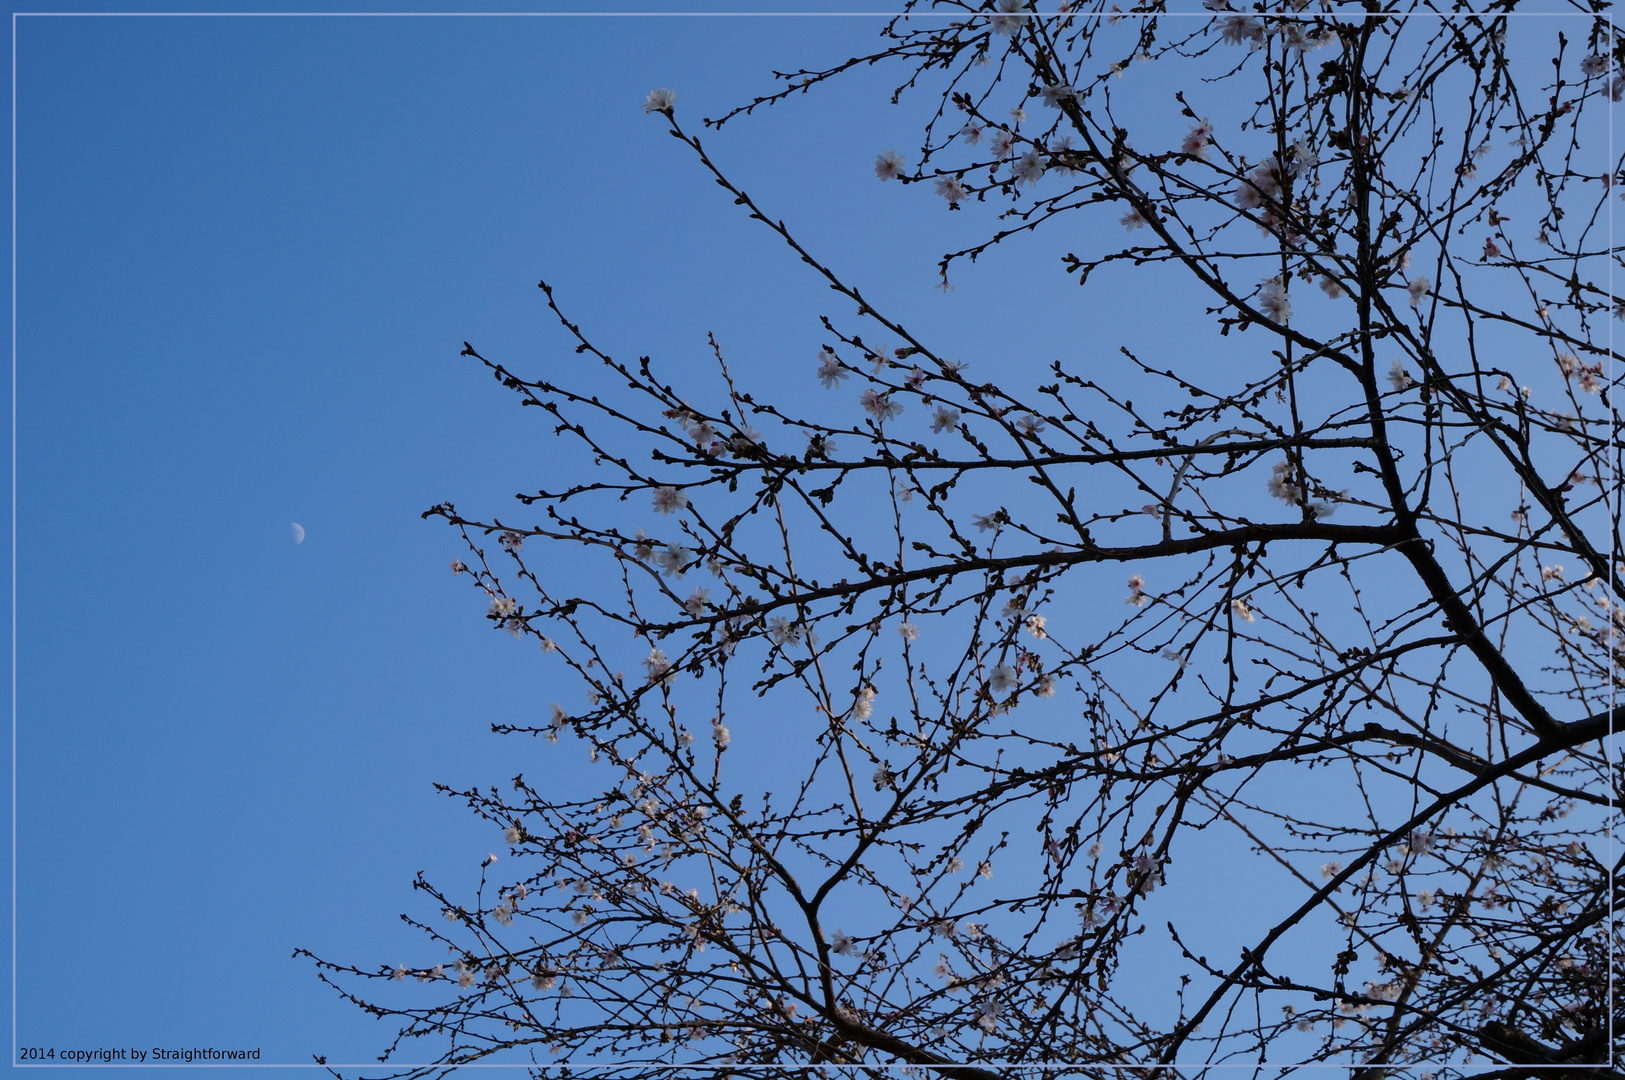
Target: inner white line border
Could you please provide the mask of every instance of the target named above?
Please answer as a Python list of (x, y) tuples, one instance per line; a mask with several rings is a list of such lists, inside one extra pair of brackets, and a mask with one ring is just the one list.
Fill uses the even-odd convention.
[[(1363, 1065), (1321, 1062), (1155, 1064), (1059, 1064), (981, 1062), (945, 1062), (936, 1067), (904, 1064), (686, 1065), (644, 1061), (597, 1064), (526, 1062), (411, 1063), (399, 1062), (332, 1063), (206, 1062), (175, 1063), (17, 1062), (17, 1046), (17, 323), (17, 27), (21, 18), (731, 18), (964, 18), (977, 13), (926, 11), (290, 11), (41, 11), (13, 11), (11, 17), (11, 380), (10, 440), (11, 584), (11, 1067), (51, 1069), (160, 1068), (187, 1069), (385, 1069), (390, 1070), (491, 1068), (542, 1071), (573, 1069), (586, 1074), (622, 1068), (651, 1068), (711, 1075), (790, 1069), (825, 1071), (851, 1069), (893, 1070), (965, 1066), (1043, 1071), (1164, 1069), (1174, 1071), (1224, 1069), (1324, 1069), (1355, 1070)], [(1596, 19), (1596, 12), (1350, 12), (1337, 12), (1340, 18), (1436, 19), (1446, 20), (1480, 18), (1489, 13), (1501, 18)], [(1613, 169), (1614, 100), (1607, 101), (1607, 167)], [(1029, 13), (1036, 19), (1103, 19), (1107, 13)], [(1156, 18), (1214, 18), (1212, 11), (1158, 12)], [(1615, 867), (1615, 832), (1611, 822), (1608, 831), (1611, 886)], [(1611, 731), (1603, 738), (1605, 763), (1612, 764), (1615, 734)], [(1499, 1063), (1458, 1067), (1469, 1073), (1504, 1069)], [(1607, 200), (1609, 248), (1613, 249), (1614, 206)], [(1575, 1065), (1521, 1065), (1534, 1071), (1575, 1069)], [(1610, 434), (1613, 462), (1620, 459), (1616, 424)], [(1609, 927), (1614, 928), (1614, 888), (1608, 890)], [(1614, 259), (1607, 262), (1608, 291), (1613, 295)], [(1609, 965), (1609, 999), (1616, 1000), (1613, 964)], [(1608, 1009), (1609, 1046), (1614, 1044), (1613, 1009)], [(1608, 319), (1609, 353), (1613, 354), (1614, 319)], [(1385, 1066), (1389, 1072), (1413, 1071), (1424, 1066)], [(1620, 704), (1617, 681), (1611, 692), (1611, 708)], [(1617, 564), (1625, 554), (1616, 544), (1610, 555)], [(1616, 467), (1613, 491), (1621, 494), (1621, 478)], [(1285, 17), (1312, 18), (1316, 15), (1284, 12)], [(1605, 15), (1612, 35), (1615, 31), (1612, 11)]]

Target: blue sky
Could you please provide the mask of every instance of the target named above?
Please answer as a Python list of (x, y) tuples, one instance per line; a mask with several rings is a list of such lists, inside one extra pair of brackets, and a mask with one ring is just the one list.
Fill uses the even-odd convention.
[[(336, 1000), (293, 949), (369, 964), (412, 958), (397, 913), (414, 909), (413, 874), (469, 883), (501, 838), (430, 787), (501, 780), (515, 752), (487, 732), (492, 718), (538, 710), (551, 695), (534, 652), (491, 630), (471, 592), (447, 572), (456, 536), (418, 517), (441, 499), (490, 512), (580, 461), (458, 352), (466, 339), (493, 358), (565, 374), (574, 361), (542, 305), (535, 281), (547, 276), (574, 317), (620, 354), (649, 353), (678, 371), (705, 359), (705, 332), (715, 329), (747, 384), (806, 392), (829, 294), (775, 240), (749, 223), (639, 105), (649, 88), (671, 86), (690, 125), (766, 88), (772, 67), (837, 60), (873, 41), (875, 19), (26, 18), (17, 21), (17, 1037), (20, 1046), (253, 1045), (270, 1061), (370, 1061), (390, 1032)], [(951, 298), (932, 290), (932, 265), (959, 223), (928, 195), (874, 182), (875, 150), (911, 144), (914, 112), (885, 105), (887, 86), (868, 74), (707, 139), (719, 161), (875, 297), (974, 348), (999, 344), (1007, 323), (1077, 295), (1045, 251), (1042, 274), (976, 273)]]

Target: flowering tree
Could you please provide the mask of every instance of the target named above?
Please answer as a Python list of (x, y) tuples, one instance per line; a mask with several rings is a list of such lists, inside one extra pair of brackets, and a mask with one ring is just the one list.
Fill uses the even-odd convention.
[[(464, 350), (594, 456), (598, 469), (559, 489), (522, 495), (519, 518), (468, 517), (448, 503), (431, 509), (468, 542), (454, 569), (487, 597), (491, 623), (540, 647), (586, 696), (495, 729), (543, 745), (507, 789), (448, 791), (504, 831), (515, 869), (468, 892), (420, 880), (426, 953), (414, 966), (318, 965), (348, 1000), (403, 1024), (394, 1045), (433, 1035), (446, 1065), (504, 1053), (656, 1076), (662, 1064), (904, 1066), (969, 1078), (1161, 1065), (1343, 1063), (1372, 1078), (1397, 1065), (1442, 1072), (1499, 1062), (1497, 1075), (1619, 1075), (1621, 940), (1610, 829), (1623, 778), (1607, 748), (1622, 724), (1618, 418), (1612, 410), (1610, 191), (1620, 166), (1602, 157), (1624, 49), (1600, 15), (1518, 22), (1508, 2), (1482, 14), (1379, 3), (1171, 14), (1155, 1), (1127, 11), (944, 2), (887, 25), (879, 50), (825, 70), (803, 70), (713, 127), (872, 63), (903, 68), (899, 97), (930, 100), (918, 159), (882, 152), (874, 172), (992, 220), (983, 243), (943, 257), (942, 276), (1013, 237), (1068, 222), (1085, 243), (1062, 267), (1090, 288), (1115, 275), (1176, 282), (1211, 351), (1163, 358), (1131, 346), (1061, 364), (1031, 393), (995, 382), (872, 304), (725, 175), (661, 89), (645, 105), (731, 196), (856, 307), (808, 340), (809, 371), (842, 407), (757, 400), (717, 356), (717, 377), (612, 358), (541, 289), (578, 353), (599, 360), (622, 389), (601, 395)], [(602, 564), (599, 578), (547, 569), (565, 548)], [(590, 787), (541, 753), (590, 754)]]

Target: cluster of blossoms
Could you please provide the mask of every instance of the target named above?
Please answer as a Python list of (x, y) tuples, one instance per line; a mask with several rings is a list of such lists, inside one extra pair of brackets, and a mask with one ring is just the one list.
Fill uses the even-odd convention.
[(1290, 188), (1299, 178), (1312, 171), (1319, 163), (1318, 152), (1303, 138), (1299, 138), (1288, 150), (1284, 162), (1273, 154), (1250, 169), (1238, 183), (1234, 193), (1235, 204), (1243, 210), (1254, 212), (1260, 230), (1267, 233), (1276, 232), (1283, 223), (1283, 214), (1288, 205)]
[(1140, 607), (1144, 605), (1148, 598), (1144, 590), (1145, 581), (1140, 574), (1133, 574), (1128, 580), (1128, 586), (1131, 594), (1125, 598), (1125, 603), (1135, 607)]

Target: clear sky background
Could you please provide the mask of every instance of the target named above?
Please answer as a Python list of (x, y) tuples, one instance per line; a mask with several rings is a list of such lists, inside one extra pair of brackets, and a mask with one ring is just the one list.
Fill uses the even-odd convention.
[[(576, 363), (535, 289), (545, 275), (573, 316), (619, 355), (651, 354), (675, 371), (706, 361), (704, 333), (715, 329), (747, 387), (807, 394), (829, 295), (783, 247), (742, 215), (640, 103), (652, 87), (671, 86), (690, 127), (768, 87), (772, 68), (835, 61), (873, 44), (879, 19), (25, 18), (17, 20), (17, 598), (16, 1032), (19, 1046), (250, 1045), (271, 1061), (370, 1061), (394, 1030), (339, 1002), (293, 949), (366, 964), (414, 961), (423, 951), (396, 915), (422, 909), (409, 884), (420, 869), (448, 887), (470, 886), (501, 837), (430, 787), (502, 781), (536, 747), (505, 744), (487, 731), (493, 718), (539, 714), (553, 698), (536, 651), (492, 630), (474, 593), (445, 569), (461, 551), (454, 533), (418, 515), (442, 499), (489, 514), (582, 462), (460, 352), (464, 340), (519, 369), (565, 377)], [(920, 190), (874, 181), (875, 151), (916, 141), (918, 108), (891, 109), (885, 80), (867, 74), (707, 138), (721, 164), (867, 292), (982, 358), (1009, 344), (1008, 328), (1067, 304), (1056, 333), (1087, 332), (1053, 239), (1038, 259), (993, 260), (948, 296), (933, 290), (935, 257), (985, 227)], [(1025, 351), (984, 363), (1037, 370), (1049, 357)]]
[[(16, 1034), (20, 1047), (258, 1046), (268, 1062), (370, 1061), (395, 1030), (338, 1001), (294, 948), (365, 965), (420, 961), (424, 949), (396, 915), (425, 910), (409, 885), (420, 869), (450, 889), (471, 886), (500, 834), (430, 788), (491, 783), (561, 767), (538, 746), (491, 736), (493, 719), (540, 718), (559, 694), (536, 650), (492, 629), (476, 593), (446, 570), (461, 541), (420, 512), (446, 499), (474, 515), (510, 514), (512, 494), (578, 475), (587, 461), (460, 353), (464, 341), (518, 370), (567, 382), (579, 363), (535, 288), (545, 276), (574, 321), (617, 356), (651, 355), (675, 375), (710, 363), (704, 334), (715, 331), (743, 385), (759, 394), (816, 398), (817, 314), (850, 312), (768, 232), (750, 222), (640, 103), (652, 87), (672, 87), (689, 129), (768, 88), (772, 69), (830, 63), (873, 46), (879, 18), (25, 18), (16, 20)], [(1191, 350), (1191, 328), (1148, 304), (1157, 280), (1098, 277), (1082, 292), (1060, 272), (1060, 254), (1086, 243), (1065, 226), (959, 271), (956, 293), (935, 291), (935, 259), (992, 228), (991, 211), (951, 214), (927, 190), (875, 182), (875, 152), (915, 146), (926, 98), (889, 106), (890, 72), (865, 72), (704, 138), (722, 168), (871, 298), (989, 377), (1031, 386), (1051, 360), (1087, 349)]]

